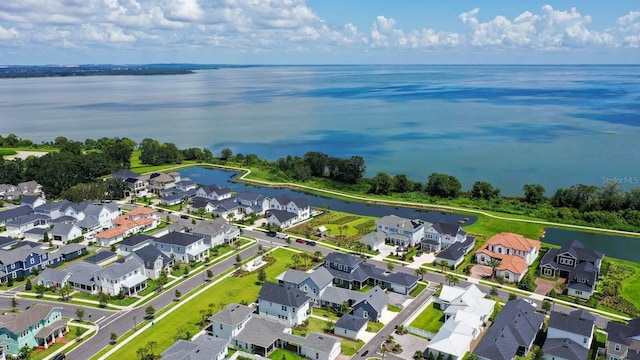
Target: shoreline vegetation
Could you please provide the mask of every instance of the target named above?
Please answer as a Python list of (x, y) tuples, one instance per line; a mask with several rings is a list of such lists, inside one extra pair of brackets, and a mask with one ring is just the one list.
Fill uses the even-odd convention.
[(32, 66), (23, 65), (7, 66), (0, 67), (0, 79), (31, 78), (56, 77), (100, 76), (110, 76), (125, 75), (142, 76), (165, 75), (182, 75), (193, 74), (197, 70), (218, 69), (218, 66), (210, 65), (180, 64), (157, 64), (135, 65), (117, 65), (104, 64), (97, 65), (45, 66), (32, 65)]

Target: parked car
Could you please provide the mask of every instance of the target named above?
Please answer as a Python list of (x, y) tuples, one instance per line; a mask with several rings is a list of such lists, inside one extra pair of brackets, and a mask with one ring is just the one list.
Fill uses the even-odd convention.
[(304, 244), (305, 242), (306, 241), (300, 238), (296, 239), (297, 244), (298, 243), (302, 243)]
[(537, 304), (535, 303), (531, 300), (527, 299), (523, 299), (523, 300), (531, 305), (535, 308), (537, 308)]
[(278, 238), (285, 239), (285, 240), (289, 238), (290, 236), (288, 234), (282, 233), (278, 233), (277, 236)]
[(66, 359), (66, 355), (64, 353), (60, 353), (56, 355), (53, 359), (54, 360), (64, 360)]
[(189, 219), (189, 216), (185, 214), (184, 214), (180, 216), (182, 219)]
[(266, 235), (270, 237), (274, 237), (276, 236), (276, 232), (274, 231), (268, 231), (267, 230)]
[(316, 242), (314, 241), (309, 241), (311, 240), (307, 241), (306, 240), (306, 244), (310, 246), (316, 246)]

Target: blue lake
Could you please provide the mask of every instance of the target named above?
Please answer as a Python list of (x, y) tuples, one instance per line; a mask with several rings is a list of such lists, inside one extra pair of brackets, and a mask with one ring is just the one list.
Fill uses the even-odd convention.
[(544, 237), (540, 241), (561, 246), (565, 243), (574, 239), (579, 241), (587, 248), (602, 252), (607, 256), (620, 259), (632, 261), (640, 263), (640, 238), (634, 238), (576, 231), (553, 228), (546, 228)]
[(285, 188), (274, 188), (254, 186), (238, 182), (232, 182), (233, 178), (239, 173), (203, 168), (192, 168), (179, 171), (182, 177), (188, 177), (193, 181), (202, 184), (215, 184), (222, 187), (231, 187), (233, 191), (240, 192), (249, 190), (266, 196), (273, 197), (283, 194), (287, 194), (292, 197), (296, 197), (305, 196), (310, 202), (313, 207), (321, 207), (326, 205), (333, 210), (351, 213), (361, 215), (380, 217), (393, 214), (402, 217), (412, 219), (421, 219), (430, 222), (442, 222), (456, 224), (465, 218), (468, 218), (464, 225), (473, 224), (477, 219), (476, 217), (445, 212), (431, 211), (422, 211), (414, 209), (399, 207), (394, 207), (379, 205), (372, 205), (355, 202), (350, 202), (342, 200), (297, 192), (293, 190)]

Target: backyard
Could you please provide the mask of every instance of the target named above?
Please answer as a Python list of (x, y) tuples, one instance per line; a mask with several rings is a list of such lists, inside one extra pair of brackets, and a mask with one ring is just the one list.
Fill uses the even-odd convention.
[(434, 303), (431, 303), (410, 325), (413, 327), (427, 331), (433, 333), (437, 333), (444, 324), (444, 315), (443, 311), (436, 308)]
[(324, 210), (324, 213), (304, 223), (290, 229), (289, 232), (297, 234), (314, 239), (318, 239), (316, 232), (322, 225), (326, 228), (322, 240), (345, 248), (349, 248), (358, 240), (368, 233), (374, 231), (376, 227), (375, 222), (378, 218), (374, 217), (355, 215), (329, 210)]

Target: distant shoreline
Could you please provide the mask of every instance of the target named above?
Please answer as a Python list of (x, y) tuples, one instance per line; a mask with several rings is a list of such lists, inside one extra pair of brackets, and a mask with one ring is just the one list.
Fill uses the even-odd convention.
[(151, 64), (149, 65), (89, 65), (67, 66), (4, 66), (0, 67), (0, 79), (34, 78), (57, 77), (100, 76), (120, 76), (124, 75), (135, 76), (180, 75), (194, 74), (196, 70), (213, 70), (218, 69), (218, 66), (208, 65), (167, 64)]

